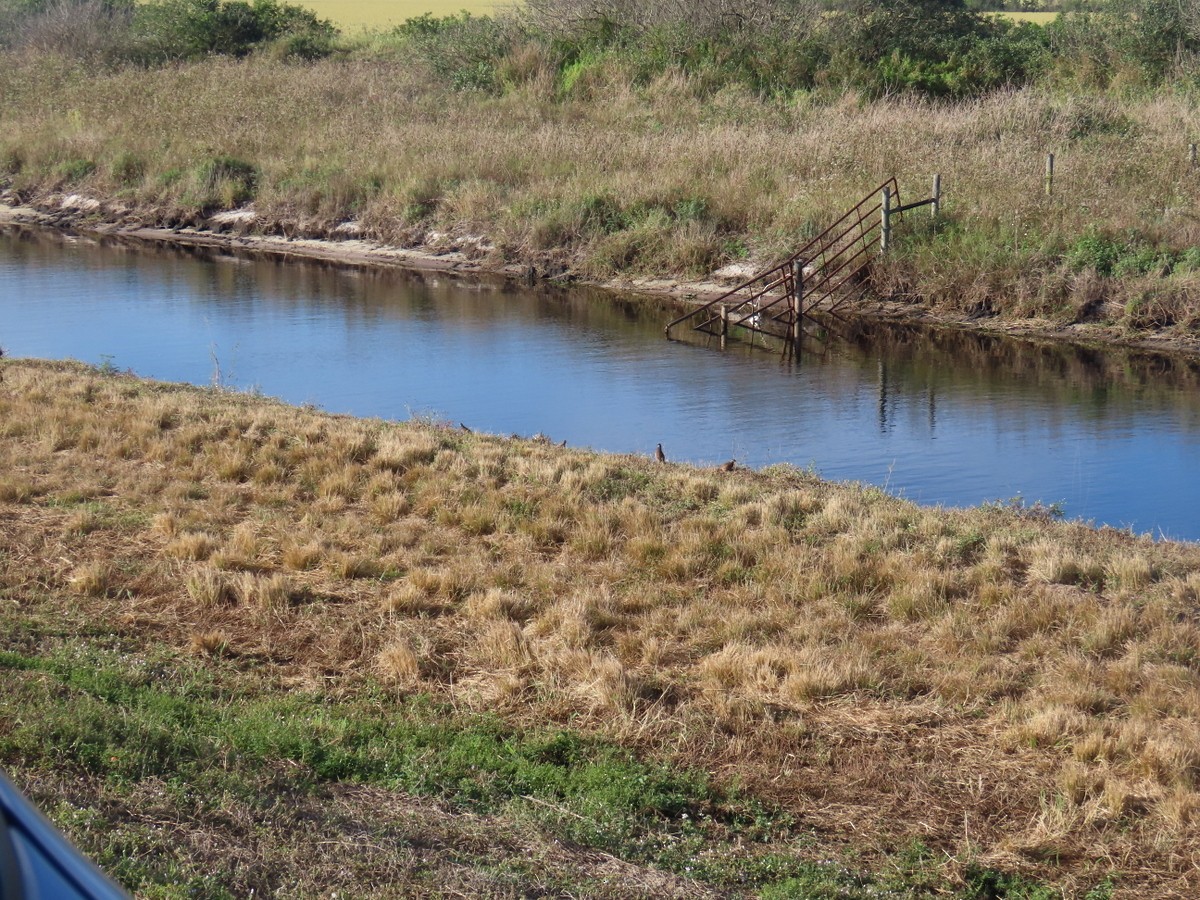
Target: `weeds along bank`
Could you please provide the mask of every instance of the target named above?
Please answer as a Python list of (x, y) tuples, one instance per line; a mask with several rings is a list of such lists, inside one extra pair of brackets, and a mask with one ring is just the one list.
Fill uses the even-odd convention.
[[(542, 810), (541, 826), (638, 864), (728, 888), (804, 897), (803, 865), (831, 859), (903, 874), (893, 894), (862, 882), (842, 882), (838, 896), (925, 896), (937, 886), (964, 896), (1050, 896), (980, 872), (1016, 872), (1057, 884), (1069, 895), (1163, 897), (1196, 894), (1200, 697), (1197, 547), (1135, 538), (1004, 509), (926, 510), (869, 488), (826, 484), (790, 468), (724, 473), (436, 427), (334, 417), (250, 397), (153, 383), (74, 365), (5, 360), (0, 366), (0, 597), (4, 598), (0, 662), (12, 680), (0, 731), (0, 764), (20, 770), (50, 800), (77, 799), (57, 812), (97, 847), (143, 887), (204, 868), (216, 834), (269, 817), (281, 831), (261, 848), (288, 876), (323, 858), (272, 798), (302, 782), (306, 797), (337, 797), (344, 823), (367, 815), (345, 791), (361, 782), (364, 802), (390, 811), (396, 788), (504, 810)], [(604, 770), (625, 758), (587, 749), (598, 737), (712, 782), (662, 780), (659, 770)], [(631, 791), (619, 817), (579, 784), (557, 781), (560, 764)], [(477, 711), (491, 711), (518, 734), (577, 733), (543, 746), (495, 731), (446, 732)], [(252, 865), (222, 886), (245, 893)], [(159, 849), (180, 868), (158, 871)]]
[[(0, 72), (0, 178), (10, 202), (107, 201), (91, 216), (154, 224), (206, 223), (215, 212), (242, 211), (229, 227), (293, 235), (364, 238), (430, 249), (459, 249), (487, 264), (533, 266), (539, 273), (605, 280), (665, 276), (699, 281), (734, 262), (752, 270), (790, 252), (887, 176), (898, 175), (906, 200), (925, 196), (934, 171), (943, 174), (946, 213), (936, 229), (918, 212), (897, 230), (895, 253), (875, 272), (876, 294), (964, 315), (1103, 324), (1123, 334), (1194, 331), (1198, 291), (1197, 172), (1187, 160), (1197, 114), (1186, 21), (1166, 62), (1155, 39), (1115, 29), (1117, 14), (1069, 17), (1067, 25), (987, 31), (963, 11), (916, 19), (931, 28), (924, 44), (868, 3), (859, 33), (837, 9), (810, 17), (765, 1), (746, 11), (754, 26), (727, 34), (700, 4), (691, 31), (671, 21), (668, 5), (612, 6), (609, 17), (586, 27), (568, 1), (530, 4), (526, 19), (420, 18), (394, 32), (347, 39), (306, 18), (290, 32), (266, 16), (249, 38), (220, 18), (193, 35), (193, 19), (165, 17), (203, 2), (159, 2), (156, 30), (124, 32), (118, 48), (77, 47), (46, 24), (9, 43)], [(1055, 153), (1054, 195), (1044, 192), (1045, 156)], [(121, 4), (99, 4), (115, 17)]]

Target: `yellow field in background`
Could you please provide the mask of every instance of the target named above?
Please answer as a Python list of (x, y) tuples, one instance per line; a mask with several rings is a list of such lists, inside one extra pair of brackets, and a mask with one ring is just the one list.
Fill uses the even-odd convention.
[(330, 20), (343, 29), (351, 30), (362, 27), (383, 28), (398, 25), (407, 19), (429, 13), (441, 16), (457, 13), (465, 10), (474, 14), (482, 14), (507, 5), (503, 0), (300, 0), (300, 5), (313, 9), (321, 16)]
[(1044, 25), (1054, 20), (1060, 14), (1056, 12), (1000, 12), (995, 14), (1001, 16), (1020, 22), (1032, 22), (1037, 24)]
[[(298, 4), (309, 8), (331, 21), (344, 30), (354, 30), (360, 28), (388, 28), (425, 13), (443, 16), (465, 11), (475, 14), (484, 14), (514, 5), (513, 0), (297, 0)], [(993, 14), (1017, 20), (1047, 24), (1059, 14), (1052, 12), (1001, 12)]]

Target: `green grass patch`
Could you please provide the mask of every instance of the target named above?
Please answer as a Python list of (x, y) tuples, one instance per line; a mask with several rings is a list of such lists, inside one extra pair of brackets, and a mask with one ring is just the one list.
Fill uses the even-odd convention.
[[(232, 672), (166, 656), (130, 658), (120, 653), (69, 646), (47, 657), (0, 650), (0, 669), (10, 687), (0, 699), (0, 762), (26, 770), (76, 770), (122, 785), (153, 778), (171, 782), (204, 782), (216, 770), (250, 783), (282, 762), (294, 763), (297, 788), (330, 781), (367, 783), (439, 798), (475, 812), (499, 812), (514, 804), (529, 806), (572, 841), (652, 861), (681, 838), (707, 843), (706, 829), (732, 827), (752, 837), (762, 811), (715, 789), (703, 774), (640, 760), (626, 749), (565, 730), (520, 732), (492, 717), (461, 714), (424, 698), (398, 700), (375, 689), (356, 699), (332, 702), (318, 695), (272, 695), (231, 685)], [(786, 828), (786, 818), (770, 819), (771, 828)]]
[[(885, 877), (869, 876), (830, 862), (814, 862), (795, 851), (813, 842), (789, 815), (713, 785), (705, 774), (638, 757), (626, 748), (567, 730), (518, 730), (494, 717), (461, 712), (424, 697), (399, 699), (373, 687), (353, 699), (334, 700), (315, 694), (279, 694), (228, 662), (184, 659), (165, 649), (132, 655), (119, 646), (66, 642), (47, 653), (0, 651), (0, 674), (7, 686), (0, 701), (0, 765), (25, 772), (79, 773), (100, 778), (112, 790), (133, 792), (147, 778), (189, 795), (236, 796), (261, 805), (281, 764), (287, 764), (289, 790), (316, 791), (325, 783), (363, 783), (440, 799), (468, 812), (529, 817), (559, 838), (718, 885), (765, 888), (765, 897), (914, 897), (938, 879), (933, 867), (906, 864)], [(115, 829), (96, 852), (101, 864), (132, 889), (158, 896), (177, 896), (180, 884), (191, 885), (189, 896), (227, 896), (228, 888), (218, 877), (201, 883), (170, 860), (147, 854), (138, 829)], [(64, 826), (105, 833), (104, 812), (67, 806), (58, 817)], [(1042, 897), (1035, 893), (975, 893), (979, 897)], [(987, 884), (1009, 884), (996, 874)]]

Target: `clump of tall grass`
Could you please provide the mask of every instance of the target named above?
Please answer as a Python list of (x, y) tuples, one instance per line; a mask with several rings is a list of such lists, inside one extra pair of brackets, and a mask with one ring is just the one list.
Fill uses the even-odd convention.
[(108, 594), (114, 587), (114, 572), (110, 563), (102, 560), (87, 563), (79, 567), (71, 573), (69, 580), (72, 589), (85, 596), (92, 597), (102, 597)]

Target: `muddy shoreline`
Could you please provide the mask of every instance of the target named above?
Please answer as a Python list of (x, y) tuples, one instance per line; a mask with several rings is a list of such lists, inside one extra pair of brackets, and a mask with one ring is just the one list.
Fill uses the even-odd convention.
[[(479, 239), (442, 240), (419, 247), (398, 247), (364, 239), (347, 227), (344, 236), (304, 237), (262, 233), (264, 223), (241, 212), (218, 213), (199, 223), (177, 227), (144, 224), (127, 207), (77, 195), (53, 196), (31, 204), (19, 203), (11, 196), (0, 196), (0, 226), (30, 226), (134, 241), (246, 253), (351, 267), (395, 268), (465, 277), (498, 277), (510, 280), (598, 288), (629, 299), (656, 300), (683, 309), (715, 299), (746, 276), (696, 281), (679, 278), (616, 278), (605, 281), (584, 280), (566, 273), (541, 273), (524, 264), (495, 265), (479, 252)], [(972, 332), (1040, 342), (1141, 350), (1176, 356), (1200, 356), (1200, 335), (1182, 335), (1172, 332), (1132, 332), (1118, 327), (1089, 323), (1065, 325), (1041, 319), (1018, 320), (953, 314), (923, 306), (919, 300), (865, 299), (843, 308), (850, 317)]]

